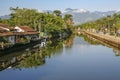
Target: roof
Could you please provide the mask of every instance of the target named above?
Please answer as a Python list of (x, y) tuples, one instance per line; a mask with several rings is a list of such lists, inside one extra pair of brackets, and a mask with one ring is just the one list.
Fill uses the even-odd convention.
[(13, 33), (7, 30), (6, 29), (6, 28), (9, 29), (8, 27), (10, 27), (8, 25), (0, 23), (0, 37), (6, 36), (10, 36), (14, 34)]
[(9, 30), (10, 26), (6, 24), (0, 23), (0, 26), (6, 28), (8, 28)]
[(6, 32), (9, 31), (4, 28), (0, 26), (0, 32)]
[(13, 33), (8, 31), (6, 32), (0, 33), (0, 37), (8, 36), (12, 36), (13, 34)]
[(37, 32), (35, 30), (27, 26), (20, 26), (20, 28), (24, 30), (26, 32)]
[[(21, 26), (19, 27), (25, 31), (26, 32), (13, 32), (9, 31), (2, 27), (1, 26), (3, 25), (0, 25), (0, 37), (6, 36), (19, 35), (33, 35), (38, 34), (40, 33), (31, 28), (27, 26)], [(15, 30), (12, 28), (11, 28), (11, 29)]]
[(25, 31), (23, 32), (16, 32), (15, 35), (31, 35), (38, 34), (40, 33), (36, 31), (28, 26), (22, 26), (18, 27), (22, 29), (23, 30)]
[(0, 31), (4, 31), (6, 29), (4, 29), (0, 27)]

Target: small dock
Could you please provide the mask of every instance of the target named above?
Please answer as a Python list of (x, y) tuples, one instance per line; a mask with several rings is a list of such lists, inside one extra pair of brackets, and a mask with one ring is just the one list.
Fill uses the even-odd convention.
[(115, 47), (119, 49), (120, 49), (120, 38), (113, 36), (102, 34), (96, 33), (85, 31), (81, 31), (81, 32), (90, 36), (103, 42)]

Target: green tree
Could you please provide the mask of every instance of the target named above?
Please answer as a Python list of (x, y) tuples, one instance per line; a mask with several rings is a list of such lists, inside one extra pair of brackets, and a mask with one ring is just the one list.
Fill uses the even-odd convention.
[(73, 27), (73, 18), (72, 20), (73, 16), (70, 14), (66, 14), (64, 17), (64, 18), (67, 28)]
[(57, 16), (61, 16), (61, 11), (59, 10), (54, 10), (53, 13)]
[(65, 28), (66, 23), (68, 21), (67, 25), (72, 26), (73, 22), (72, 21), (72, 15), (67, 15), (66, 17), (66, 21), (61, 17), (61, 11), (57, 10), (56, 9), (53, 13), (55, 14), (50, 14), (49, 12), (45, 13), (40, 13), (35, 9), (19, 8), (20, 7), (12, 8), (12, 7), (10, 8), (11, 12), (11, 18), (8, 20), (2, 20), (2, 22), (8, 24), (12, 26), (21, 26), (26, 25), (40, 32), (51, 34), (56, 34), (56, 31), (58, 36)]

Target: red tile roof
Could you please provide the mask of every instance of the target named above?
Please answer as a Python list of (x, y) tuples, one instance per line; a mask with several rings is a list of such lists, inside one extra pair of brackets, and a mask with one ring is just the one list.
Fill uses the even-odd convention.
[(20, 26), (20, 28), (24, 30), (26, 32), (37, 32), (35, 30), (27, 26)]
[(1, 23), (0, 24), (0, 37), (6, 36), (10, 36), (14, 34), (13, 33), (9, 31), (8, 31), (5, 29), (4, 28), (10, 29), (9, 28), (9, 26), (5, 24)]
[(31, 28), (27, 26), (21, 26), (19, 27), (25, 31), (26, 32), (12, 32), (5, 30), (7, 29), (3, 29), (6, 28), (8, 27), (4, 25), (4, 26), (5, 27), (3, 28), (2, 29), (3, 25), (2, 26), (0, 22), (0, 37), (6, 36), (19, 35), (31, 35), (38, 34), (40, 33)]
[(13, 33), (8, 31), (6, 32), (0, 33), (0, 37), (8, 36), (12, 36), (13, 34)]
[(21, 26), (19, 27), (25, 31), (26, 32), (16, 33), (18, 35), (22, 34), (20, 35), (30, 35), (34, 34), (38, 34), (40, 33), (31, 28), (27, 26)]
[(10, 26), (6, 24), (0, 23), (0, 26), (6, 28), (8, 28), (9, 30)]
[(0, 31), (4, 31), (6, 29), (4, 29), (0, 27)]

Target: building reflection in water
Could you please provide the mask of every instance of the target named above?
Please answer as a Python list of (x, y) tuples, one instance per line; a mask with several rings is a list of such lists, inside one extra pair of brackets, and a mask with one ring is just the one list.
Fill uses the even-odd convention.
[[(0, 70), (3, 70), (4, 69), (13, 67), (17, 65), (20, 65), (21, 68), (22, 66), (25, 67), (30, 67), (28, 66), (32, 67), (37, 65), (35, 64), (40, 65), (45, 63), (45, 57), (43, 57), (43, 55), (40, 50), (40, 48), (38, 45), (37, 47), (33, 48), (35, 47), (27, 49), (24, 51), (19, 52), (15, 53), (13, 53), (3, 56), (0, 57)], [(35, 62), (30, 62), (33, 61)]]
[[(61, 53), (63, 48), (63, 42), (66, 42), (67, 45), (71, 45), (71, 46), (73, 45), (69, 42), (71, 41), (67, 41), (70, 39), (54, 39), (56, 40), (51, 40), (47, 41), (46, 45), (45, 47), (41, 47), (41, 44), (38, 44), (34, 46), (23, 51), (18, 51), (20, 52), (13, 53), (6, 55), (0, 57), (0, 70), (3, 70), (7, 68), (20, 68), (18, 69), (25, 68), (29, 68), (36, 67), (40, 65), (44, 65), (45, 63), (45, 59), (48, 58), (46, 57), (51, 58), (52, 55), (56, 54), (56, 52), (57, 52)], [(72, 37), (71, 40), (73, 41)]]
[[(46, 45), (45, 47), (41, 47), (41, 44), (38, 44), (32, 47), (25, 50), (14, 53), (13, 53), (6, 55), (0, 57), (0, 71), (5, 69), (8, 68), (16, 68), (14, 69), (18, 68), (16, 69), (20, 68), (18, 69), (25, 68), (30, 68), (35, 67), (35, 68), (41, 65), (44, 65), (46, 61), (46, 58), (51, 58), (51, 56), (57, 54), (55, 53), (59, 53), (56, 55), (61, 55), (62, 51), (63, 51), (63, 47), (68, 48), (72, 47), (75, 35), (71, 35), (73, 36), (69, 37), (69, 39), (55, 39), (47, 41)], [(92, 45), (101, 45), (111, 47), (111, 46), (105, 45), (107, 44), (102, 43), (95, 39), (90, 37), (90, 36), (83, 35), (79, 35), (80, 37), (84, 37), (82, 38), (87, 42)], [(113, 49), (114, 54), (115, 52), (115, 56), (120, 56), (120, 52), (119, 49), (117, 49), (113, 47), (112, 46)]]

